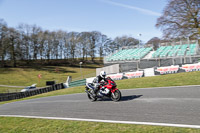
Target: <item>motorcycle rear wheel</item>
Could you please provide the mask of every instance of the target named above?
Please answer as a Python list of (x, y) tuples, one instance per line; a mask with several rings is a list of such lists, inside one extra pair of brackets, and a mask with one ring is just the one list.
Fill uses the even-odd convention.
[(121, 98), (121, 92), (118, 90), (117, 90), (113, 93), (111, 93), (111, 99), (116, 102), (120, 100)]

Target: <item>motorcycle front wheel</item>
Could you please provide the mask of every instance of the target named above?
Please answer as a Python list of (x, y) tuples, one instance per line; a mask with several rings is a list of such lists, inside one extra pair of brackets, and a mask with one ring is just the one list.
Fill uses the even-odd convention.
[(120, 100), (121, 98), (121, 92), (118, 90), (117, 90), (113, 93), (111, 93), (111, 99), (116, 102)]
[(89, 100), (93, 102), (97, 100), (97, 98), (92, 96), (89, 94), (88, 95)]

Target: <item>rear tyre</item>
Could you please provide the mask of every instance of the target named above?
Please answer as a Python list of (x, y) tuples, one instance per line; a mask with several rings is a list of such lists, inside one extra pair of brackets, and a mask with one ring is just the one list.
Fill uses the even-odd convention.
[(121, 92), (118, 90), (117, 90), (113, 93), (111, 93), (111, 99), (116, 102), (120, 100), (121, 98)]

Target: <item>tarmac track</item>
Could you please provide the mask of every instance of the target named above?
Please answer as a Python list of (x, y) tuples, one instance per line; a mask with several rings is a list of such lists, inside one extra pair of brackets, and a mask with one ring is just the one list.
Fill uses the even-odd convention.
[(188, 127), (200, 128), (200, 86), (183, 86), (181, 87), (172, 87), (150, 88), (137, 89), (121, 90), (122, 98), (120, 102), (114, 102), (109, 99), (99, 100), (95, 102), (90, 102), (85, 93), (56, 96), (35, 99), (27, 100), (16, 102), (0, 105), (0, 116), (10, 116), (31, 117), (52, 118), (73, 119), (90, 121), (94, 120), (98, 120), (102, 122), (106, 121), (125, 122), (132, 122), (136, 124), (141, 122), (146, 123), (165, 123), (165, 125), (173, 126), (173, 125), (195, 125), (193, 126), (185, 126)]

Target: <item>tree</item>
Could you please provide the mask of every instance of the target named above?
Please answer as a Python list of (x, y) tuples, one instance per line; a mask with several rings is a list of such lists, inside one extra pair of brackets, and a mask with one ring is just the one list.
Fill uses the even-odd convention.
[(66, 46), (68, 46), (70, 52), (70, 56), (74, 61), (76, 54), (76, 46), (78, 39), (78, 33), (76, 32), (71, 32), (67, 34), (66, 39)]
[(81, 32), (79, 35), (79, 49), (81, 50), (82, 60), (85, 60), (85, 58), (87, 55), (88, 40), (90, 35), (90, 33), (88, 32)]
[(51, 54), (53, 49), (53, 43), (52, 39), (53, 41), (52, 37), (53, 39), (52, 34), (50, 31), (45, 31), (46, 37), (47, 35), (46, 41), (44, 47), (45, 52), (44, 50), (45, 54), (45, 57), (48, 61), (49, 62), (51, 58)]
[(139, 40), (135, 39), (136, 38), (125, 36), (121, 36), (123, 37), (117, 37), (114, 39), (115, 45), (116, 43), (115, 48), (118, 50), (123, 47), (126, 46), (134, 46), (138, 44), (139, 44)]
[(160, 38), (156, 37), (154, 37), (150, 39), (147, 43), (148, 44), (152, 44), (154, 50), (156, 50), (159, 46), (160, 40), (161, 42)]
[(94, 31), (90, 33), (92, 34), (91, 35), (88, 44), (89, 42), (89, 54), (91, 58), (92, 61), (94, 61), (96, 50), (95, 51), (96, 45), (96, 44), (99, 32)]
[(38, 36), (40, 31), (41, 33), (42, 29), (39, 27), (35, 25), (32, 25), (31, 28), (31, 44), (32, 42), (31, 46), (33, 57), (33, 59), (37, 60), (38, 55), (39, 51), (39, 44), (40, 46), (39, 41), (39, 37)]
[(7, 25), (5, 21), (2, 19), (0, 19), (0, 55), (1, 63), (1, 67), (4, 67), (5, 66), (5, 62), (4, 59), (5, 61), (6, 52), (8, 47), (8, 43), (6, 41), (6, 36), (7, 32), (8, 28), (7, 30)]
[(9, 47), (9, 52), (10, 58), (13, 64), (13, 67), (16, 67), (17, 63), (16, 62), (18, 58), (20, 53), (21, 53), (20, 41), (18, 40), (20, 39), (19, 34), (14, 28), (10, 28), (9, 27), (7, 36)]
[(156, 27), (161, 29), (163, 32), (164, 38), (169, 38), (188, 37), (194, 37), (198, 38), (200, 35), (200, 0), (169, 0), (169, 1), (163, 12), (162, 16), (160, 16), (157, 20)]
[(65, 43), (64, 44), (65, 40), (64, 42), (65, 33), (67, 33), (61, 30), (60, 30), (58, 31), (57, 32), (57, 39), (59, 43), (58, 50), (59, 48), (59, 58), (62, 59), (63, 57), (64, 52), (62, 51), (64, 51)]
[(18, 32), (20, 36), (20, 42), (22, 46), (21, 57), (21, 59), (25, 59), (27, 64), (29, 64), (29, 62), (31, 58), (31, 36), (30, 38), (31, 32), (31, 26), (27, 24), (20, 24), (17, 28)]
[(99, 37), (97, 45), (98, 51), (97, 49), (97, 53), (98, 53), (100, 58), (102, 58), (105, 54), (106, 56), (106, 52), (107, 46), (109, 46), (110, 41), (111, 43), (111, 39), (109, 39), (106, 35), (100, 34)]

